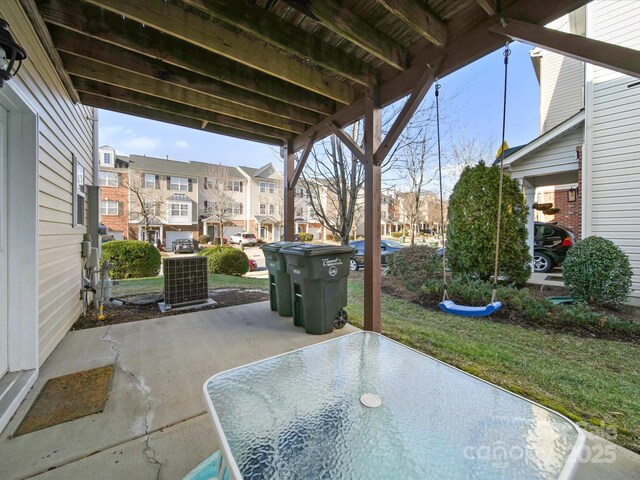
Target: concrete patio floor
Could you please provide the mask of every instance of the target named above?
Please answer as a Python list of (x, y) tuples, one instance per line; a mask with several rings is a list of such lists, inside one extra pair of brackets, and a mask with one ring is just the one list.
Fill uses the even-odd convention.
[[(48, 479), (180, 479), (217, 448), (212, 426), (201, 391), (204, 381), (217, 372), (355, 331), (350, 325), (329, 335), (312, 336), (293, 326), (290, 318), (282, 318), (270, 311), (267, 302), (253, 304), (78, 331), (69, 332), (44, 365), (34, 387), (0, 437), (0, 477), (4, 479), (34, 478)], [(104, 412), (15, 438), (11, 437), (46, 381), (53, 377), (115, 363), (111, 391)], [(594, 454), (606, 447), (615, 453), (615, 463), (588, 463), (580, 465), (576, 478), (587, 480), (640, 479), (640, 456), (589, 434), (587, 444)]]

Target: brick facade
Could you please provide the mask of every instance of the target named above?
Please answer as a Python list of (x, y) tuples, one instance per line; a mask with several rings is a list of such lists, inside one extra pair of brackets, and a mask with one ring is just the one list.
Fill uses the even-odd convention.
[(560, 212), (554, 215), (554, 219), (559, 225), (567, 227), (573, 232), (577, 239), (581, 239), (582, 215), (582, 154), (581, 149), (579, 146), (577, 150), (578, 168), (578, 175), (577, 192), (575, 202), (568, 202), (569, 189), (556, 189), (554, 193), (554, 207), (559, 208)]
[(101, 168), (101, 171), (115, 173), (118, 175), (118, 186), (100, 186), (100, 198), (101, 206), (103, 201), (118, 201), (118, 215), (110, 215), (102, 213), (101, 218), (101, 223), (108, 227), (110, 232), (121, 233), (124, 239), (137, 238), (137, 233), (135, 237), (130, 237), (128, 202), (128, 175), (126, 170), (105, 168)]

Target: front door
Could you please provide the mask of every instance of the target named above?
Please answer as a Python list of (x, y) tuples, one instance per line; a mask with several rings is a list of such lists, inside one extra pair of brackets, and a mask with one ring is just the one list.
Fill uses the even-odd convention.
[(7, 256), (7, 227), (8, 213), (7, 206), (8, 200), (7, 189), (8, 185), (7, 176), (7, 111), (0, 106), (0, 378), (8, 371), (8, 296), (7, 269), (8, 265)]

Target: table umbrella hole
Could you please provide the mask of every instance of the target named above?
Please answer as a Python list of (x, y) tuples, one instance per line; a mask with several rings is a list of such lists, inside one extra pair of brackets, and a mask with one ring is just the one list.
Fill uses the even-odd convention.
[(376, 395), (372, 393), (364, 393), (360, 398), (360, 400), (361, 404), (367, 407), (372, 408), (376, 408), (380, 406), (381, 406), (381, 399)]

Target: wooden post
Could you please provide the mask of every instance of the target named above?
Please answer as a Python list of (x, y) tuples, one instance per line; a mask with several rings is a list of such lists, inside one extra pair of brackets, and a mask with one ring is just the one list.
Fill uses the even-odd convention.
[(378, 90), (374, 88), (366, 93), (365, 100), (364, 133), (365, 179), (365, 221), (364, 234), (365, 238), (364, 261), (365, 266), (364, 277), (364, 329), (376, 332), (381, 332), (381, 244), (380, 229), (381, 207), (381, 169), (380, 164), (374, 161), (374, 155), (381, 142), (381, 111), (378, 101)]
[(293, 241), (294, 237), (294, 226), (295, 220), (294, 213), (295, 209), (294, 202), (294, 188), (291, 181), (293, 177), (295, 169), (295, 160), (293, 146), (293, 142), (287, 139), (281, 151), (284, 161), (284, 167), (283, 190), (284, 200), (283, 204), (284, 212), (283, 218), (284, 220), (284, 240), (289, 241)]

